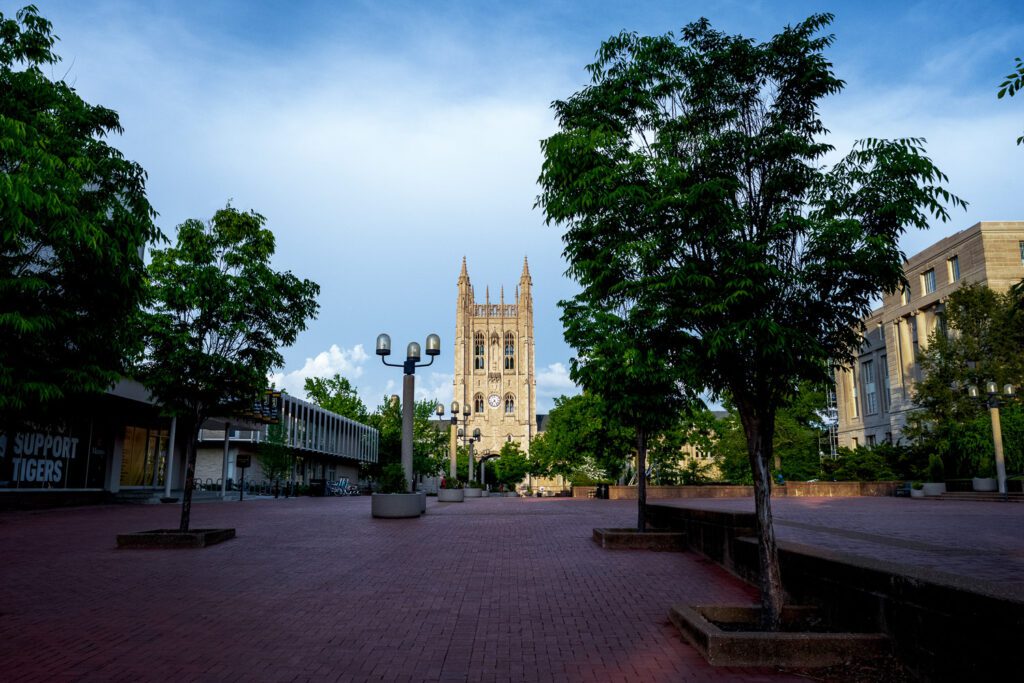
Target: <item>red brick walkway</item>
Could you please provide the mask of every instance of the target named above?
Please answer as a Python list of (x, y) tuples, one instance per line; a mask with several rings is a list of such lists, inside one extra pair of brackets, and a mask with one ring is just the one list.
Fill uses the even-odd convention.
[(115, 534), (176, 525), (178, 506), (106, 507), (0, 515), (0, 681), (186, 680), (621, 681), (782, 680), (770, 671), (712, 669), (678, 636), (666, 615), (675, 602), (751, 602), (755, 593), (715, 566), (691, 554), (600, 550), (589, 538), (594, 526), (629, 526), (635, 519), (635, 504), (588, 500), (484, 499), (440, 506), (431, 499), (429, 513), (419, 520), (372, 520), (368, 498), (306, 499), (199, 505), (193, 509), (194, 527), (235, 526), (239, 538), (205, 550), (153, 551), (116, 550)]

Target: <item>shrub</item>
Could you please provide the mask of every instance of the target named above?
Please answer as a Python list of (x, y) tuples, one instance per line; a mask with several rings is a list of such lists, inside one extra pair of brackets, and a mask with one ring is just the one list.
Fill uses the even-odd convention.
[(929, 458), (927, 471), (928, 481), (935, 483), (940, 483), (945, 481), (945, 473), (943, 463), (941, 457), (936, 454), (932, 454)]
[(381, 493), (408, 493), (408, 483), (404, 476), (404, 471), (401, 463), (394, 462), (384, 466), (378, 481)]

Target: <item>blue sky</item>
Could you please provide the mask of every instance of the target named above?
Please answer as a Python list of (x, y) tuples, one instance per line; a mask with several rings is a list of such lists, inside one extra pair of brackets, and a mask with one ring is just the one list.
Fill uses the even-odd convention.
[[(52, 72), (74, 84), (84, 99), (118, 110), (126, 132), (113, 143), (149, 172), (149, 196), (168, 235), (187, 217), (207, 218), (226, 202), (264, 214), (278, 238), (277, 266), (321, 284), (320, 315), (288, 350), (277, 381), (299, 395), (304, 376), (341, 373), (352, 379), (371, 408), (399, 386), (399, 370), (383, 367), (372, 354), (376, 333), (387, 331), (398, 349), (435, 331), (447, 346), (433, 367), (417, 375), (418, 394), (450, 401), (456, 280), (463, 255), (477, 293), (515, 288), (524, 255), (529, 256), (534, 285), (539, 411), (547, 412), (554, 396), (576, 391), (566, 374), (572, 351), (562, 339), (557, 302), (575, 290), (564, 274), (559, 231), (533, 209), (541, 160), (539, 141), (555, 131), (549, 105), (586, 84), (585, 68), (602, 40), (624, 29), (649, 34), (669, 32), (705, 15), (721, 30), (763, 39), (814, 12), (833, 11), (836, 43), (828, 54), (847, 89), (822, 104), (823, 118), (840, 153), (861, 137), (925, 136), (929, 153), (950, 177), (949, 188), (971, 203), (950, 222), (907, 235), (902, 246), (908, 254), (980, 220), (1020, 220), (1024, 149), (1013, 144), (1024, 129), (1024, 99), (997, 101), (995, 88), (1024, 49), (1024, 21), (1015, 2), (702, 2), (187, 2), (102, 2), (36, 0), (41, 13), (54, 22), (62, 62)], [(0, 10), (11, 15), (21, 4), (0, 0)]]

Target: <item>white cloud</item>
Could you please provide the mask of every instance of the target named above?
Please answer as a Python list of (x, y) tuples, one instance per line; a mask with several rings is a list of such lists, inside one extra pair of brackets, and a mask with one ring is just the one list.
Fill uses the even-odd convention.
[(429, 372), (431, 373), (417, 378), (415, 394), (417, 400), (437, 400), (443, 405), (447, 411), (453, 398), (453, 385), (454, 375), (450, 373)]
[(270, 379), (276, 386), (295, 396), (304, 397), (304, 383), (307, 378), (316, 377), (330, 377), (337, 373), (352, 381), (362, 376), (364, 363), (369, 357), (361, 343), (349, 349), (344, 349), (333, 343), (329, 349), (312, 358), (307, 357), (302, 368), (286, 373), (280, 372), (271, 374)]
[(579, 393), (580, 389), (570, 378), (568, 369), (562, 362), (557, 362), (548, 365), (545, 369), (540, 370), (536, 375), (537, 383), (538, 413), (547, 413), (553, 406), (553, 399), (563, 395), (574, 395)]

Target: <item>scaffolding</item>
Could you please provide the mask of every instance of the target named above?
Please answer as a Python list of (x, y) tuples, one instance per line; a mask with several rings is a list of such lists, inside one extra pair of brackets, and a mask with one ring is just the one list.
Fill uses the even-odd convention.
[(827, 457), (833, 460), (837, 459), (838, 439), (838, 414), (836, 393), (834, 384), (826, 387), (826, 406), (823, 416), (824, 429), (819, 436), (819, 455), (822, 460)]

